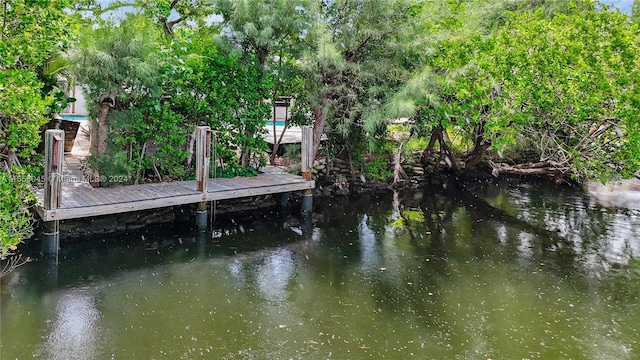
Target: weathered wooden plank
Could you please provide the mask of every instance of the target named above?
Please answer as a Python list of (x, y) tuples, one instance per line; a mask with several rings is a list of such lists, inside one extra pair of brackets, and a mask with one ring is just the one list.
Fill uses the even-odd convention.
[(99, 199), (95, 197), (92, 193), (94, 189), (88, 190), (90, 189), (77, 189), (73, 192), (73, 196), (81, 198), (88, 206), (94, 206), (100, 203)]
[(313, 189), (315, 185), (313, 181), (309, 181), (301, 184), (275, 185), (241, 189), (236, 190), (222, 191), (207, 194), (207, 201), (220, 200), (246, 197), (270, 194), (305, 190), (309, 189)]
[(120, 203), (129, 202), (133, 200), (130, 195), (130, 193), (134, 193), (136, 191), (131, 191), (132, 188), (127, 188), (129, 194), (122, 194), (119, 188), (97, 189), (94, 193), (95, 196), (101, 199), (102, 204), (116, 203)]
[(196, 192), (193, 188), (193, 186), (190, 182), (191, 186), (187, 188), (183, 182), (177, 182), (175, 183), (168, 183), (166, 187), (162, 189), (162, 192), (166, 194), (170, 194), (172, 196), (176, 196), (196, 193)]
[[(147, 197), (142, 193), (138, 191), (135, 191), (128, 187), (127, 188), (123, 188), (122, 191), (125, 192), (130, 201), (142, 201), (147, 199)], [(136, 186), (141, 186), (139, 185), (133, 185)]]
[(142, 188), (140, 188), (140, 192), (145, 195), (146, 199), (153, 199), (162, 198), (164, 197), (162, 191), (158, 191), (156, 188), (155, 184), (147, 184)]
[(39, 203), (37, 206), (35, 206), (36, 213), (40, 216), (40, 218), (44, 220), (46, 216), (45, 214), (45, 210), (43, 208)]
[(199, 202), (204, 201), (205, 196), (201, 193), (185, 196), (164, 198), (160, 199), (153, 199), (142, 201), (124, 203), (106, 204), (80, 208), (60, 209), (47, 211), (45, 210), (43, 214), (43, 220), (47, 221), (80, 218), (113, 214), (152, 209)]
[(214, 184), (214, 186), (217, 186), (226, 189), (232, 189), (234, 188), (233, 185), (230, 185), (227, 178), (217, 178), (215, 179), (211, 179), (209, 182), (209, 184)]
[(84, 207), (87, 206), (91, 206), (92, 202), (88, 199), (80, 194), (76, 192), (76, 193), (69, 191), (67, 191), (67, 195), (66, 196), (70, 198), (73, 198), (75, 202)]
[(97, 188), (87, 192), (90, 195), (87, 195), (91, 197), (96, 200), (96, 205), (100, 205), (109, 204), (117, 201), (116, 199), (108, 195), (108, 193), (109, 192), (103, 191), (107, 189), (103, 189)]
[(63, 194), (61, 201), (61, 205), (60, 208), (65, 208), (82, 207), (82, 205), (78, 203), (74, 197), (67, 194)]
[(209, 179), (207, 193), (197, 192), (194, 181), (184, 181), (169, 183), (160, 183), (124, 186), (116, 188), (106, 188), (64, 187), (63, 205), (60, 209), (45, 210), (42, 205), (43, 190), (39, 189), (34, 190), (39, 203), (35, 210), (46, 221), (79, 218), (142, 210), (207, 201), (228, 199), (304, 190), (312, 189), (316, 184), (312, 181), (306, 181), (300, 177), (285, 173), (266, 173), (253, 178)]
[(235, 189), (248, 187), (247, 186), (246, 178), (236, 177), (237, 178), (232, 178), (228, 179), (224, 178), (217, 181), (218, 184), (226, 187), (230, 189)]
[(233, 190), (233, 189), (227, 186), (222, 185), (216, 182), (209, 182), (208, 188), (208, 192), (213, 192), (229, 190)]

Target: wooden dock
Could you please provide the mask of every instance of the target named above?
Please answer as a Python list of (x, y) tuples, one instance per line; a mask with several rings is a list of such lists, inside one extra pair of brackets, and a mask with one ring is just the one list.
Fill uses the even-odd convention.
[(256, 177), (210, 178), (210, 167), (212, 160), (212, 139), (216, 133), (206, 126), (199, 126), (195, 133), (196, 180), (190, 181), (182, 181), (123, 186), (110, 188), (91, 188), (79, 169), (65, 169), (64, 164), (73, 165), (73, 154), (64, 154), (64, 130), (46, 130), (45, 138), (44, 188), (34, 190), (37, 201), (36, 210), (43, 221), (42, 245), (44, 254), (58, 255), (60, 233), (60, 220), (99, 216), (189, 204), (198, 204), (195, 216), (196, 227), (200, 231), (207, 231), (207, 202), (219, 200), (274, 194), (304, 191), (301, 208), (304, 217), (310, 221), (312, 209), (312, 190), (316, 184), (311, 179), (311, 171), (313, 160), (308, 154), (312, 148), (312, 127), (304, 127), (301, 140), (303, 149), (302, 176), (293, 175), (274, 167), (268, 167)]
[(196, 189), (196, 181), (180, 181), (165, 183), (156, 183), (137, 185), (131, 185), (109, 188), (93, 188), (86, 186), (72, 186), (75, 184), (63, 184), (60, 202), (57, 208), (49, 210), (44, 208), (44, 189), (35, 190), (37, 201), (36, 211), (44, 221), (52, 221), (96, 216), (120, 213), (210, 201), (289, 192), (313, 189), (316, 184), (312, 181), (306, 181), (303, 177), (287, 173), (277, 168), (267, 167), (264, 172), (254, 177), (238, 177), (230, 179), (225, 178), (209, 179), (205, 193)]

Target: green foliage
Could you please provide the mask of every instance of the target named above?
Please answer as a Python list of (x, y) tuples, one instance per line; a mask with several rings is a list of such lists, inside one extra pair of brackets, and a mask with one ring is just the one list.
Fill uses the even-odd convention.
[(519, 15), (498, 33), (490, 50), (483, 57), (481, 65), (501, 85), (503, 94), (493, 107), (495, 115), (489, 123), (488, 131), (496, 139), (502, 140), (498, 147), (516, 143), (518, 134), (535, 140), (543, 158), (573, 166), (578, 177), (629, 175), (640, 167), (639, 158), (627, 156), (638, 152), (640, 145), (633, 133), (638, 129), (637, 114), (640, 77), (637, 40), (638, 28), (630, 24), (626, 15), (597, 8), (594, 3), (584, 9), (573, 8), (568, 14), (560, 13), (550, 19), (545, 18), (541, 12)]
[(419, 63), (421, 49), (415, 45), (420, 42), (419, 29), (426, 11), (422, 6), (410, 1), (390, 1), (369, 0), (354, 2), (322, 2), (317, 10), (319, 19), (310, 32), (310, 38), (314, 40), (314, 51), (308, 53), (303, 62), (307, 81), (308, 99), (315, 117), (316, 127), (321, 127), (333, 143), (354, 147), (357, 142), (367, 142), (368, 137), (386, 137), (387, 117), (383, 115), (384, 104)]
[(381, 155), (377, 155), (367, 162), (364, 166), (364, 170), (367, 175), (372, 178), (376, 180), (382, 181), (386, 181), (391, 178), (394, 174), (390, 167), (390, 162), (387, 156)]
[[(182, 115), (174, 112), (168, 102), (160, 102), (156, 100), (145, 100), (138, 106), (127, 111), (113, 111), (109, 115), (111, 125), (110, 150), (117, 152), (121, 151), (128, 152), (128, 169), (132, 172), (128, 175), (137, 182), (144, 178), (145, 173), (154, 174), (157, 170), (162, 180), (166, 178), (175, 179), (182, 179), (186, 174), (184, 166), (188, 153), (184, 148), (187, 132)], [(95, 169), (102, 173), (103, 169), (99, 168)]]
[(3, 25), (0, 29), (2, 42), (0, 46), (0, 68), (29, 69), (34, 71), (48, 60), (56, 56), (60, 50), (65, 48), (76, 29), (75, 17), (67, 12), (72, 2), (68, 0), (58, 0), (46, 1), (42, 0), (26, 1), (5, 0), (3, 8)]
[(159, 35), (147, 30), (150, 24), (145, 18), (129, 14), (117, 24), (108, 22), (97, 28), (86, 28), (83, 32), (77, 47), (71, 56), (74, 64), (78, 82), (82, 86), (88, 101), (87, 105), (90, 113), (93, 117), (97, 116), (100, 105), (106, 97), (116, 101), (115, 108), (121, 110), (125, 110), (135, 106), (145, 99), (158, 99), (160, 95), (162, 77), (159, 53)]
[(34, 150), (40, 142), (40, 128), (49, 121), (45, 115), (47, 106), (51, 101), (51, 97), (41, 97), (40, 90), (42, 85), (34, 72), (17, 69), (9, 69), (0, 72), (0, 82), (3, 88), (0, 92), (0, 143), (8, 145), (10, 151), (25, 159), (31, 156)]
[(208, 16), (212, 14), (213, 10), (211, 2), (205, 0), (175, 1), (163, 0), (159, 1), (139, 0), (133, 1), (111, 1), (103, 7), (100, 6), (93, 8), (95, 15), (103, 17), (111, 15), (111, 11), (134, 8), (155, 24), (157, 29), (161, 30), (167, 38), (172, 36), (179, 24), (188, 27), (194, 24), (201, 26), (206, 22)]
[(47, 117), (55, 100), (51, 87), (47, 85), (43, 69), (46, 63), (67, 47), (69, 41), (76, 29), (76, 18), (67, 11), (72, 2), (65, 0), (41, 1), (18, 1), (8, 0), (3, 3), (2, 26), (0, 32), (0, 253), (4, 254), (23, 239), (31, 235), (32, 218), (28, 208), (33, 200), (30, 188), (32, 178), (27, 170), (10, 165), (15, 162), (14, 154), (27, 169), (37, 158), (35, 151), (40, 141), (40, 129), (48, 121)]
[[(163, 179), (167, 177), (177, 179), (185, 176), (184, 162), (189, 153), (184, 149), (187, 132), (192, 130), (190, 126), (184, 124), (184, 117), (174, 111), (169, 103), (160, 100), (164, 83), (171, 81), (167, 76), (166, 53), (160, 51), (160, 35), (148, 30), (150, 24), (146, 18), (129, 15), (118, 24), (107, 23), (102, 27), (87, 32), (80, 44), (80, 50), (74, 55), (79, 81), (84, 87), (91, 100), (90, 111), (94, 116), (98, 114), (105, 99), (114, 99), (115, 103), (105, 120), (109, 130), (107, 153), (92, 164), (103, 177), (119, 180), (109, 185), (125, 184), (122, 179), (138, 182), (147, 174), (158, 174)], [(95, 121), (92, 125), (96, 128), (102, 125)]]
[(296, 159), (300, 160), (301, 158), (301, 144), (287, 144), (284, 146), (284, 150), (283, 157), (292, 159)]
[(625, 15), (600, 8), (590, 2), (568, 2), (561, 6), (544, 1), (536, 5), (521, 2), (510, 12), (504, 13), (503, 25), (490, 36), (484, 36), (479, 32), (442, 41), (429, 65), (405, 84), (387, 108), (393, 116), (409, 116), (415, 120), (417, 134), (426, 136), (435, 128), (444, 128), (458, 135), (461, 146), (480, 138), (500, 154), (511, 152), (515, 148), (533, 145), (541, 160), (562, 168), (576, 178), (626, 176), (639, 168), (637, 153), (640, 146), (634, 134), (638, 126), (634, 113), (637, 108), (638, 84), (637, 27), (631, 24)]
[(241, 158), (248, 159), (247, 154), (263, 154), (268, 146), (261, 135), (264, 131), (265, 122), (271, 111), (270, 105), (263, 101), (263, 95), (267, 94), (272, 85), (270, 77), (263, 76), (256, 59), (242, 59), (236, 56), (226, 56), (221, 54), (214, 48), (207, 48), (200, 54), (191, 58), (183, 66), (174, 68), (174, 77), (175, 95), (172, 100), (175, 111), (181, 113), (189, 124), (210, 126), (216, 133), (215, 140), (216, 146), (215, 153), (224, 162), (225, 166), (235, 163), (243, 167), (251, 165), (257, 167), (264, 165), (264, 158), (253, 164), (242, 163)]
[(48, 114), (47, 107), (55, 100), (44, 86), (42, 69), (45, 63), (66, 47), (75, 27), (74, 19), (65, 10), (71, 3), (65, 0), (28, 2), (8, 0), (4, 2), (3, 25), (0, 29), (0, 107), (0, 144), (7, 144), (11, 151), (26, 161), (33, 153), (33, 149), (40, 143), (40, 128), (49, 120), (44, 116)]
[(22, 168), (14, 167), (11, 172), (4, 170), (0, 170), (0, 255), (4, 255), (10, 249), (32, 235), (32, 218), (30, 210), (30, 206), (36, 199), (31, 191), (30, 182), (30, 177)]
[(411, 152), (424, 150), (427, 146), (429, 142), (429, 139), (425, 137), (412, 137), (406, 142), (405, 147), (406, 150)]
[(89, 158), (89, 163), (91, 167), (99, 172), (99, 182), (101, 187), (112, 187), (126, 185), (132, 183), (132, 175), (134, 171), (132, 164), (128, 161), (126, 152), (122, 151), (99, 155), (94, 155)]
[(235, 163), (231, 163), (223, 168), (218, 166), (214, 167), (210, 172), (210, 176), (214, 178), (232, 178), (237, 176), (246, 177), (252, 177), (258, 175), (258, 170), (252, 166), (243, 167)]
[(424, 223), (425, 221), (425, 217), (423, 212), (422, 211), (410, 210), (403, 210), (401, 213), (402, 218), (404, 218), (407, 222), (418, 223)]
[(216, 10), (224, 19), (223, 33), (218, 38), (219, 45), (225, 44), (245, 56), (255, 57), (261, 69), (266, 74), (267, 68), (275, 66), (278, 62), (266, 64), (274, 60), (269, 57), (276, 54), (285, 56), (294, 55), (302, 50), (300, 45), (305, 42), (305, 31), (311, 18), (311, 14), (308, 10), (312, 3), (308, 0), (246, 0), (242, 1), (230, 0), (216, 0)]

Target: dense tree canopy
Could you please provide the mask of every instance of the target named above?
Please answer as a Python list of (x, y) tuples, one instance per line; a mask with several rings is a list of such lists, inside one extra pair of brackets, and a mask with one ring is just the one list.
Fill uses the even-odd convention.
[(451, 147), (439, 134), (448, 130), (462, 133), (470, 141), (472, 149), (459, 160), (451, 155), (448, 162), (454, 167), (474, 167), (487, 149), (494, 149), (499, 161), (502, 154), (516, 148), (531, 147), (538, 155), (535, 163), (517, 167), (494, 165), (494, 173), (550, 174), (558, 178), (569, 177), (584, 179), (608, 175), (628, 175), (638, 168), (637, 120), (634, 114), (638, 106), (638, 80), (637, 29), (624, 14), (598, 8), (594, 3), (585, 3), (579, 7), (574, 4), (551, 14), (543, 11), (510, 13), (510, 19), (494, 33), (487, 36), (476, 34), (443, 42), (440, 51), (428, 67), (407, 83), (390, 106), (396, 114), (413, 116), (422, 130), (434, 131), (431, 146), (439, 139), (443, 148)]
[(498, 33), (484, 65), (501, 87), (502, 94), (496, 104), (499, 109), (492, 117), (487, 130), (500, 141), (498, 148), (517, 143), (521, 137), (529, 139), (539, 151), (541, 161), (556, 169), (583, 178), (607, 175), (628, 175), (637, 169), (640, 161), (640, 143), (635, 135), (640, 129), (640, 122), (637, 117), (640, 79), (637, 39), (638, 28), (630, 24), (625, 14), (600, 10), (593, 3), (590, 8), (557, 15), (548, 20), (538, 12), (517, 17)]
[(96, 119), (92, 127), (95, 135), (92, 139), (92, 154), (103, 155), (107, 151), (108, 115), (111, 108), (116, 108), (122, 110), (139, 105), (144, 98), (159, 98), (161, 91), (160, 64), (157, 56), (158, 44), (158, 36), (152, 31), (146, 31), (149, 24), (144, 18), (130, 15), (117, 24), (109, 23), (83, 33), (77, 48), (72, 54), (72, 60), (75, 65), (78, 80), (88, 96), (90, 116)]
[(303, 60), (307, 77), (308, 100), (313, 113), (314, 129), (314, 154), (318, 149), (321, 136), (325, 131), (339, 148), (346, 146), (347, 152), (351, 152), (349, 143), (360, 142), (367, 133), (371, 135), (382, 129), (380, 125), (384, 123), (380, 110), (399, 85), (409, 77), (409, 73), (419, 60), (413, 51), (425, 10), (425, 4), (412, 1), (366, 1), (321, 2), (318, 10), (318, 19), (310, 33), (315, 41), (314, 48)]

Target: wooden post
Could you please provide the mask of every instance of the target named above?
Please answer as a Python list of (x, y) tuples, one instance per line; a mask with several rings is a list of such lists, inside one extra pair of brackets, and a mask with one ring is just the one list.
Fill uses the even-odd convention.
[(302, 129), (301, 154), (301, 172), (303, 177), (308, 181), (312, 181), (312, 170), (314, 161), (312, 151), (313, 153), (313, 128), (310, 126), (303, 126)]
[[(197, 190), (206, 194), (209, 177), (209, 170), (211, 154), (211, 134), (210, 127), (206, 126), (199, 126), (196, 130), (196, 182)], [(206, 202), (204, 201), (198, 203), (198, 208), (196, 212), (196, 226), (199, 231), (205, 231), (207, 227), (207, 221), (208, 215)]]
[[(313, 154), (313, 128), (310, 126), (302, 126), (301, 159), (301, 170), (303, 178), (308, 181), (312, 181), (312, 170), (314, 161)], [(312, 211), (313, 195), (311, 190), (305, 190), (302, 200), (302, 207), (301, 209), (303, 217), (307, 217), (310, 219)]]
[(210, 152), (211, 136), (210, 127), (206, 126), (199, 126), (196, 130), (196, 178), (197, 190), (203, 192), (207, 192), (207, 185), (209, 177)]
[[(62, 175), (64, 155), (64, 130), (47, 130), (45, 134), (45, 154), (44, 177), (44, 193), (43, 206), (45, 210), (53, 210), (58, 209), (61, 204), (62, 180)], [(55, 221), (45, 222), (43, 228), (42, 241), (42, 246), (43, 252), (47, 255), (56, 255), (59, 247), (59, 220), (53, 220)]]
[(58, 208), (60, 204), (62, 181), (62, 171), (64, 156), (64, 130), (47, 130), (45, 134), (45, 159), (44, 178), (45, 182), (44, 197), (44, 210), (54, 210)]

